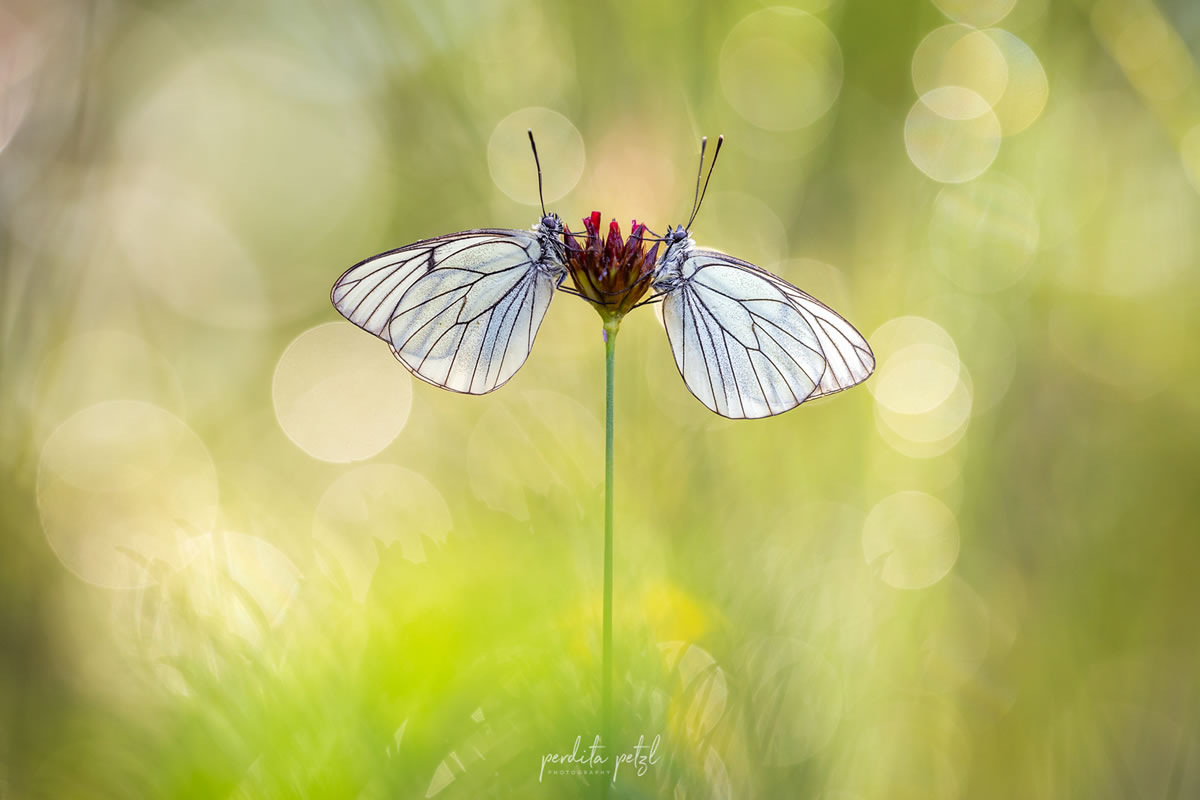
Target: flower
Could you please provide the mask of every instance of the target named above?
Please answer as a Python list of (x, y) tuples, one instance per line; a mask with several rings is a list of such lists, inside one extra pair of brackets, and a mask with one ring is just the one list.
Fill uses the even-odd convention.
[(596, 306), (598, 312), (606, 320), (618, 320), (631, 310), (651, 289), (658, 255), (658, 241), (647, 251), (644, 239), (645, 225), (632, 221), (629, 238), (623, 241), (619, 225), (615, 219), (611, 221), (606, 238), (601, 236), (599, 230), (601, 214), (596, 211), (582, 221), (587, 235), (571, 233), (565, 225), (563, 234), (566, 245), (566, 265), (577, 292)]

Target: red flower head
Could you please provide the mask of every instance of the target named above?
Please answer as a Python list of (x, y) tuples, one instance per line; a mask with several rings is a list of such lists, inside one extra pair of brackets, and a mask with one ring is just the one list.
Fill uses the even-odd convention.
[(633, 220), (629, 239), (622, 240), (620, 228), (615, 218), (610, 224), (607, 236), (602, 238), (599, 231), (601, 215), (597, 210), (582, 221), (587, 234), (573, 234), (564, 226), (564, 240), (566, 244), (566, 264), (576, 289), (582, 296), (596, 304), (598, 312), (606, 319), (623, 317), (650, 290), (658, 253), (658, 241), (647, 251), (644, 240), (645, 226)]

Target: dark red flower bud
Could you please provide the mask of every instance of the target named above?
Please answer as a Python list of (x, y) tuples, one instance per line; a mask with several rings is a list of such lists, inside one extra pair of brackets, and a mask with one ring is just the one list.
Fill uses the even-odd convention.
[(658, 251), (658, 242), (647, 252), (644, 240), (645, 226), (633, 221), (628, 239), (623, 239), (616, 219), (611, 222), (606, 236), (601, 239), (599, 231), (601, 215), (598, 211), (583, 220), (585, 235), (571, 233), (564, 224), (564, 236), (567, 252), (567, 266), (575, 287), (581, 295), (595, 304), (600, 315), (607, 319), (622, 317), (642, 299), (651, 288)]
[(619, 253), (623, 252), (624, 246), (622, 239), (619, 225), (614, 218), (610, 223), (609, 230), (605, 245), (606, 254), (608, 254), (615, 258)]

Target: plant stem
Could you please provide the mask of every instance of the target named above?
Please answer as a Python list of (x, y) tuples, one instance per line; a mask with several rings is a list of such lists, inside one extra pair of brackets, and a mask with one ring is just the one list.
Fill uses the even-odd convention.
[(602, 653), (602, 741), (610, 754), (616, 751), (612, 744), (613, 705), (612, 700), (612, 640), (613, 554), (613, 519), (614, 507), (613, 494), (614, 472), (614, 393), (615, 347), (620, 319), (609, 319), (604, 324), (606, 353), (606, 419), (605, 460), (605, 517)]

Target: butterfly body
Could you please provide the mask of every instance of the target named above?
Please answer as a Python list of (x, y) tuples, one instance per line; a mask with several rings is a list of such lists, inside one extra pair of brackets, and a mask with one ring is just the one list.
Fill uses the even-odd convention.
[(653, 289), (661, 294), (670, 292), (680, 287), (690, 275), (683, 274), (688, 255), (696, 248), (696, 244), (683, 226), (668, 228), (664, 238), (668, 244), (659, 262), (659, 266), (653, 281)]
[(567, 272), (565, 264), (567, 249), (564, 237), (565, 227), (557, 214), (550, 214), (545, 216), (532, 228), (542, 252), (535, 262), (538, 268), (552, 278), (558, 286), (566, 276)]

